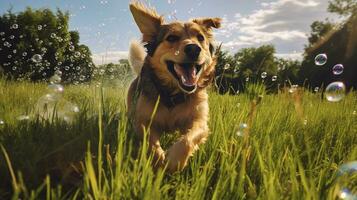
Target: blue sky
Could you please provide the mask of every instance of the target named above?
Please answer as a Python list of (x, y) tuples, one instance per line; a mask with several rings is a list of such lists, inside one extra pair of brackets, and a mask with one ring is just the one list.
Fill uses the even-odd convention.
[[(254, 47), (265, 44), (274, 44), (277, 49), (277, 54), (282, 57), (299, 58), (307, 39), (307, 35), (311, 22), (315, 20), (324, 20), (326, 17), (333, 18), (334, 16), (326, 12), (328, 0), (207, 0), (143, 0), (146, 4), (156, 8), (157, 12), (165, 16), (166, 21), (171, 21), (175, 19), (184, 20), (196, 17), (205, 17), (210, 16), (224, 18), (223, 28), (216, 31), (216, 39), (223, 43), (225, 49), (233, 52), (245, 47)], [(136, 26), (128, 9), (129, 0), (0, 0), (0, 13), (2, 14), (12, 6), (14, 12), (22, 11), (28, 6), (35, 8), (50, 8), (54, 10), (58, 8), (69, 11), (71, 15), (70, 24), (70, 29), (80, 31), (81, 43), (88, 45), (92, 51), (94, 60), (97, 64), (104, 62), (115, 62), (120, 58), (126, 57), (130, 39), (140, 38), (139, 30)]]

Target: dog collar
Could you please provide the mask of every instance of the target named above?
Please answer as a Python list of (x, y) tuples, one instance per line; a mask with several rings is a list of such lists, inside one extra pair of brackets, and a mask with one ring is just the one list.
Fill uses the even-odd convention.
[[(159, 79), (155, 74), (152, 69), (148, 66), (144, 65), (142, 69), (141, 74), (142, 78), (145, 80), (144, 76), (149, 76), (147, 77), (153, 85), (154, 86), (149, 88), (147, 84), (151, 84), (147, 81), (143, 81), (142, 83), (142, 87), (155, 89), (157, 93), (157, 95), (160, 95), (160, 103), (162, 103), (168, 108), (172, 108), (175, 106), (185, 102), (188, 98), (189, 95), (182, 92), (173, 95), (171, 94), (169, 89), (161, 84)], [(152, 96), (154, 91), (144, 91), (144, 94)]]

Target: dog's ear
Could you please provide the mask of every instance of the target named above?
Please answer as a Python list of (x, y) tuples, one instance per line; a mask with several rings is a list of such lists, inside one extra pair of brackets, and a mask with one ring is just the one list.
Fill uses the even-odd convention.
[(197, 18), (192, 20), (193, 22), (198, 24), (206, 28), (207, 29), (215, 28), (219, 28), (221, 27), (221, 23), (222, 19), (220, 18)]
[(158, 15), (155, 10), (146, 8), (142, 3), (136, 2), (130, 4), (130, 10), (134, 18), (134, 19), (140, 30), (143, 35), (143, 40), (145, 41), (150, 40), (150, 38), (156, 35), (164, 21), (163, 17)]

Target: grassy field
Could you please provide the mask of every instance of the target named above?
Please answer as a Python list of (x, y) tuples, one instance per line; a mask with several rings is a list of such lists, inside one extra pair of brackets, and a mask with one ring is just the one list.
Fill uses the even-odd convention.
[[(210, 92), (210, 124), (211, 134), (208, 140), (191, 159), (188, 167), (182, 172), (170, 174), (163, 171), (153, 172), (150, 163), (151, 157), (147, 155), (146, 143), (140, 144), (127, 123), (125, 103), (126, 87), (65, 86), (63, 98), (74, 105), (78, 105), (79, 111), (70, 113), (70, 120), (63, 120), (59, 117), (44, 118), (36, 113), (39, 98), (47, 93), (46, 84), (20, 83), (0, 81), (0, 122), (0, 199), (173, 199), (336, 199), (343, 187), (357, 193), (357, 177), (350, 175), (338, 177), (338, 166), (357, 159), (357, 93), (351, 93), (340, 102), (332, 103), (321, 99), (321, 94), (308, 92), (299, 90), (292, 94), (287, 92), (271, 95), (264, 95), (256, 104), (252, 95), (243, 94), (234, 96), (222, 95)], [(161, 141), (166, 149), (178, 134), (166, 135)], [(242, 130), (242, 123), (246, 123), (248, 127)]]

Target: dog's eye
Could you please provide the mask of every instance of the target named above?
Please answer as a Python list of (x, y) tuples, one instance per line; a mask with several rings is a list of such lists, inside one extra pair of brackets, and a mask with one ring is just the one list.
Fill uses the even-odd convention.
[(204, 36), (200, 34), (198, 34), (197, 37), (198, 41), (202, 42), (203, 40), (204, 42)]
[(180, 39), (180, 37), (176, 35), (169, 35), (166, 39), (167, 41), (172, 43), (175, 42), (179, 41)]

